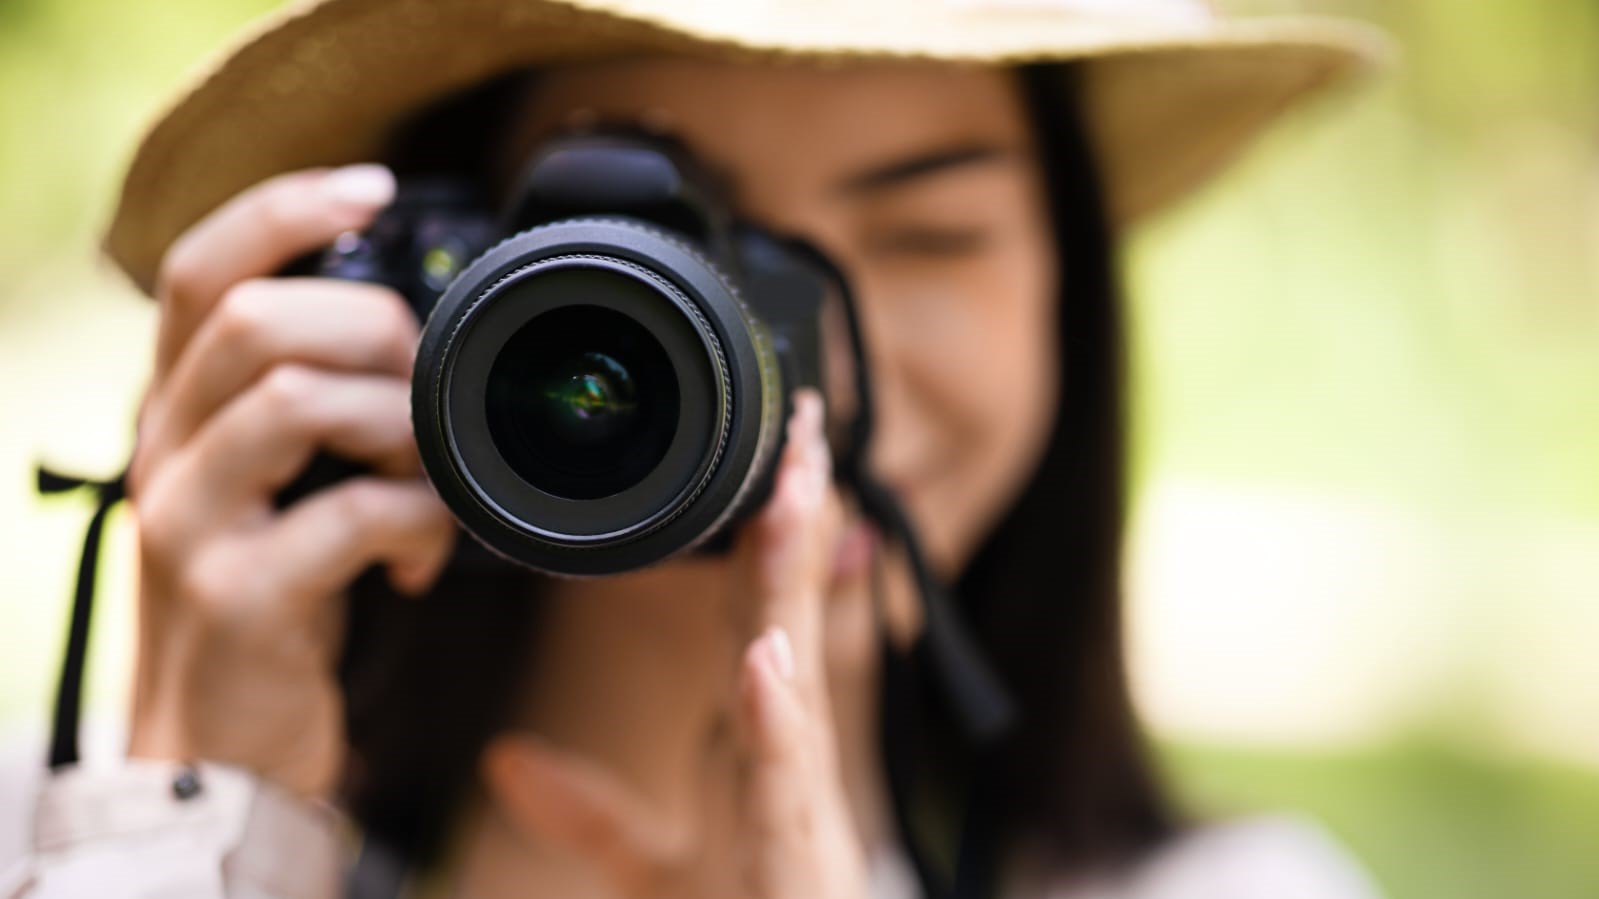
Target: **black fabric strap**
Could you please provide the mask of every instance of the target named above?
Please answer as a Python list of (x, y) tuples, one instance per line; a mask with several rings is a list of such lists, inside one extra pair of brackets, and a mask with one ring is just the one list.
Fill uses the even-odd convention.
[(41, 466), (36, 471), (38, 492), (44, 495), (58, 494), (83, 488), (93, 488), (96, 498), (96, 507), (86, 529), (76, 579), (66, 644), (62, 661), (54, 710), (48, 760), (51, 770), (74, 764), (79, 760), (79, 731), (84, 674), (96, 586), (98, 565), (105, 521), (111, 508), (125, 497), (125, 473), (107, 482), (58, 474)]

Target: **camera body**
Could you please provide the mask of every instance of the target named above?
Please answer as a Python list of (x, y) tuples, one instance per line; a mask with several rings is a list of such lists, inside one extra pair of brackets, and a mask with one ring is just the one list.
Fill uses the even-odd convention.
[[(565, 135), (542, 146), (528, 159), (508, 209), (495, 215), (464, 184), (441, 179), (402, 181), (396, 201), (363, 233), (345, 235), (310, 266), (315, 275), (382, 283), (400, 292), (425, 324), (413, 375), (412, 422), (426, 473), (457, 518), (479, 541), (505, 558), (552, 574), (593, 575), (626, 572), (717, 541), (768, 494), (781, 449), (793, 389), (823, 386), (821, 315), (837, 272), (811, 249), (736, 218), (716, 179), (674, 141), (627, 131)], [(298, 496), (330, 480), (325, 462), (290, 491)]]

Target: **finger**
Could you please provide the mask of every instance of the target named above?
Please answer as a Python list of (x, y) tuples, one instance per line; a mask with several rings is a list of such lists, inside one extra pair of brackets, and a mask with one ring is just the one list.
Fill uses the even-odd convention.
[(418, 594), (428, 587), (446, 564), (457, 533), (454, 517), (430, 486), (422, 479), (396, 480), (360, 476), (321, 490), (291, 505), (255, 539), (261, 558), (284, 560), (262, 574), (285, 595), (319, 598), (338, 592), (366, 568), (375, 564), (386, 564), (392, 585), (403, 593)]
[(532, 736), (521, 735), (498, 738), (484, 753), (484, 775), (509, 817), (528, 837), (559, 848), (583, 859), (626, 896), (655, 896), (666, 892), (681, 871), (682, 845), (648, 803), (599, 766), (587, 760), (559, 750)]
[(738, 703), (738, 729), (744, 750), (741, 827), (750, 852), (744, 861), (750, 896), (838, 894), (817, 885), (833, 881), (819, 870), (850, 871), (859, 842), (842, 797), (833, 746), (823, 715), (805, 702), (795, 682), (788, 637), (781, 628), (772, 628), (751, 644), (743, 658)]
[(420, 328), (401, 296), (382, 286), (327, 279), (257, 279), (242, 282), (229, 289), (180, 355), (158, 400), (151, 406), (142, 436), (148, 445), (143, 449), (155, 459), (187, 441), (204, 421), (274, 364), (296, 362), (329, 369), (409, 376)]
[(803, 746), (810, 714), (801, 701), (794, 685), (795, 665), (791, 640), (783, 627), (772, 627), (748, 647), (743, 658), (740, 676), (738, 730), (756, 769), (790, 768)]
[(370, 465), (380, 474), (409, 477), (420, 471), (409, 414), (409, 385), (403, 379), (385, 376), (340, 374), (294, 365), (277, 366), (252, 387), (235, 397), (154, 473), (143, 500), (160, 511), (155, 516), (168, 523), (170, 537), (182, 544), (211, 530), (269, 514), (272, 497), (300, 473), (318, 449)]
[(749, 596), (757, 631), (779, 626), (790, 636), (797, 679), (808, 690), (819, 682), (822, 664), (821, 641), (822, 602), (829, 579), (832, 557), (842, 516), (841, 503), (831, 485), (831, 455), (822, 432), (823, 411), (821, 397), (813, 391), (802, 391), (795, 394), (795, 411), (788, 425), (788, 437), (770, 499), (739, 536), (735, 561), (739, 589)]
[(188, 230), (169, 248), (155, 290), (163, 308), (155, 364), (155, 381), (163, 380), (187, 341), (228, 287), (241, 281), (273, 274), (297, 258), (330, 243), (342, 232), (364, 228), (393, 198), (396, 186), (391, 171), (379, 165), (363, 164), (332, 170), (308, 170), (276, 176), (240, 193)]

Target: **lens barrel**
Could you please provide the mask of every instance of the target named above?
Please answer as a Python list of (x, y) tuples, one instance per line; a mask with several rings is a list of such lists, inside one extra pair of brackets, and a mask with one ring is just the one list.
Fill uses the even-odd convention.
[(484, 254), (453, 281), (428, 317), (413, 376), (413, 419), (423, 463), (436, 489), (467, 528), (490, 548), (524, 565), (561, 574), (609, 574), (657, 562), (715, 536), (744, 507), (769, 469), (780, 442), (784, 389), (775, 349), (765, 327), (744, 305), (732, 283), (696, 248), (670, 233), (630, 218), (561, 220), (517, 234)]

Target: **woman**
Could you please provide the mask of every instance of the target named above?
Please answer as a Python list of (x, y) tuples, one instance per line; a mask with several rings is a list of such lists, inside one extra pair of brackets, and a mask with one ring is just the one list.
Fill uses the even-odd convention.
[[(162, 306), (160, 338), (128, 483), (141, 540), (140, 658), (128, 764), (118, 771), (61, 773), (43, 797), (30, 895), (319, 895), (341, 890), (340, 807), (365, 834), (351, 895), (901, 897), (924, 892), (1017, 896), (1366, 896), (1358, 874), (1305, 832), (1276, 825), (1194, 829), (1175, 822), (1134, 732), (1119, 651), (1117, 570), (1121, 519), (1121, 329), (1112, 270), (1112, 225), (1166, 203), (1224, 161), (1283, 105), (1357, 63), (1371, 37), (1327, 22), (1226, 27), (1189, 2), (1013, 4), (616, 4), (608, 12), (555, 2), (423, 4), (330, 0), (284, 19), (238, 50), (154, 129), (135, 160), (107, 246)], [(774, 491), (723, 555), (695, 555), (618, 577), (556, 582), (507, 568), (485, 577), (450, 566), (458, 526), (420, 472), (409, 416), (409, 378), (419, 327), (397, 294), (376, 285), (280, 276), (286, 265), (369, 223), (394, 198), (395, 174), (466, 174), (503, 199), (521, 159), (549, 137), (594, 121), (630, 123), (681, 142), (726, 177), (738, 214), (814, 242), (842, 267), (857, 294), (879, 420), (870, 467), (904, 502), (922, 549), (1017, 709), (1013, 726), (991, 743), (966, 739), (923, 667), (924, 616), (907, 558), (833, 482), (820, 395), (797, 395)], [(320, 449), (372, 468), (280, 509), (274, 501)], [(394, 591), (423, 597), (407, 606), (360, 572), (376, 564)]]

